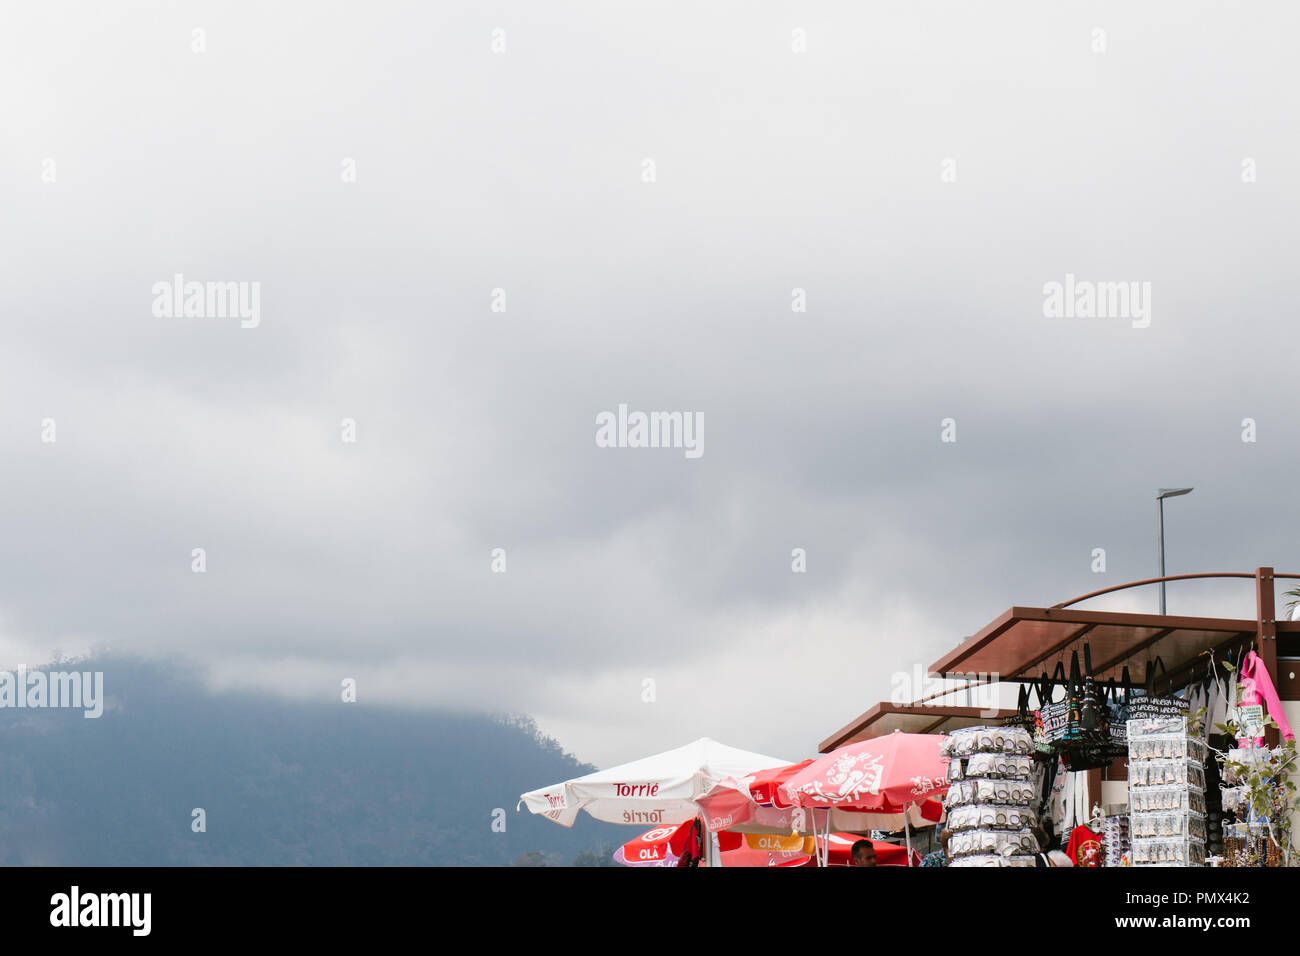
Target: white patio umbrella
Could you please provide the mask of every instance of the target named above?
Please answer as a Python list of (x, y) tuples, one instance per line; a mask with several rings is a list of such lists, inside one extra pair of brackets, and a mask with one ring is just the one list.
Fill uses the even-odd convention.
[[(755, 771), (788, 765), (788, 761), (730, 747), (705, 737), (682, 747), (522, 794), (519, 804), (561, 825), (571, 827), (582, 810), (602, 821), (641, 827), (685, 822), (702, 814), (697, 799), (712, 790), (721, 780), (744, 776)], [(715, 857), (710, 834), (710, 860)]]

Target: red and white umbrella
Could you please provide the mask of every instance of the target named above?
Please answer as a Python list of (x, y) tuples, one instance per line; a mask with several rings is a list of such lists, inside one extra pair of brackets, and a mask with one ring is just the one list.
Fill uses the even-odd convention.
[(744, 778), (750, 798), (758, 805), (767, 807), (788, 808), (792, 806), (779, 794), (780, 786), (813, 763), (814, 759), (808, 759), (795, 764), (758, 771)]
[(708, 828), (714, 832), (787, 835), (825, 834), (832, 831), (864, 833), (874, 830), (898, 830), (911, 826), (924, 827), (942, 819), (943, 809), (941, 801), (931, 798), (908, 807), (906, 812), (865, 812), (835, 807), (815, 810), (792, 807), (781, 791), (781, 786), (815, 762), (811, 759), (794, 764), (757, 771), (740, 778), (726, 778), (705, 795), (697, 800)]
[(803, 811), (794, 809), (780, 795), (780, 785), (811, 764), (812, 759), (797, 763), (757, 770), (742, 776), (727, 777), (696, 801), (710, 830), (717, 832), (730, 830), (735, 832), (788, 834), (802, 830), (806, 816)]
[(791, 806), (808, 808), (829, 807), (884, 813), (904, 813), (909, 807), (946, 792), (949, 786), (946, 777), (948, 759), (940, 754), (943, 735), (893, 734), (844, 746), (812, 762), (781, 785), (781, 796)]
[(721, 851), (720, 856), (722, 867), (793, 867), (809, 865), (812, 861), (810, 842), (796, 836), (742, 834), (731, 832), (723, 832), (718, 834)]
[[(788, 867), (812, 865), (814, 846), (822, 850), (827, 866), (852, 866), (851, 849), (863, 837), (850, 833), (832, 833), (826, 836), (804, 839), (800, 837), (719, 832), (720, 862), (723, 867)], [(653, 828), (619, 847), (612, 857), (619, 864), (636, 867), (677, 867), (686, 848), (694, 820), (679, 825)], [(910, 866), (906, 847), (882, 841), (868, 841), (875, 847), (877, 866)], [(919, 855), (913, 851), (910, 855), (919, 863)]]
[(793, 851), (770, 851), (754, 849), (746, 843), (735, 849), (721, 852), (722, 867), (799, 867), (811, 865), (814, 858), (803, 850)]
[[(812, 861), (804, 839), (773, 836), (743, 836), (738, 833), (719, 833), (720, 865), (724, 867), (789, 866), (805, 865)], [(674, 867), (679, 865), (690, 840), (691, 828), (696, 824), (693, 820), (679, 825), (654, 828), (620, 846), (613, 855), (615, 862), (628, 866), (643, 867)]]
[(695, 820), (676, 825), (657, 827), (647, 831), (619, 847), (614, 854), (614, 861), (629, 866), (672, 867), (678, 864), (689, 838), (691, 828), (695, 825)]
[[(855, 810), (891, 814), (907, 814), (910, 809), (948, 791), (947, 760), (940, 752), (944, 736), (896, 733), (844, 746), (822, 757), (792, 776), (780, 786), (781, 797), (794, 807)], [(910, 848), (910, 822), (905, 818), (905, 830)]]

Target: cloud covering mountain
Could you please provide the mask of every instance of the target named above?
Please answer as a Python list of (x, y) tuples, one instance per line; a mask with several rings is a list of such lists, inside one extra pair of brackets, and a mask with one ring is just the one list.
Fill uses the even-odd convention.
[[(199, 665), (210, 687), (325, 704), (353, 677), (362, 703), (395, 708), (528, 713), (582, 759), (606, 766), (705, 736), (793, 760), (889, 691), (891, 673), (928, 662), (1011, 604), (1044, 604), (1155, 572), (1153, 497), (1157, 486), (1196, 485), (1168, 508), (1169, 571), (1300, 569), (1290, 532), (1298, 412), (1286, 362), (1295, 342), (1291, 227), (1299, 154), (1290, 50), (1297, 10), (1272, 4), (1266, 17), (1200, 4), (973, 7), (969, 4), (637, 6), (508, 3), (477, 9), (425, 5), (155, 8), (145, 4), (25, 6), (0, 38), (5, 223), (0, 232), (0, 665), (12, 667), (94, 647)], [(703, 415), (706, 452), (596, 445), (597, 416), (620, 406)], [(197, 281), (260, 282), (260, 320), (153, 315), (153, 285), (180, 273)], [(1149, 322), (1045, 315), (1045, 285), (1081, 281), (1150, 283)], [(1170, 594), (1170, 610), (1251, 610), (1249, 585)], [(1091, 572), (1093, 548), (1106, 548), (1107, 573)]]

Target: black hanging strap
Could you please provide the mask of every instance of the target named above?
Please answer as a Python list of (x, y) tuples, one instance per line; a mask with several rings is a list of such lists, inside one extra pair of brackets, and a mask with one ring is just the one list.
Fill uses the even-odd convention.
[(1153, 695), (1155, 682), (1157, 678), (1157, 665), (1161, 674), (1168, 674), (1167, 670), (1161, 657), (1157, 656), (1154, 661), (1148, 660), (1146, 670), (1145, 691), (1148, 696)]

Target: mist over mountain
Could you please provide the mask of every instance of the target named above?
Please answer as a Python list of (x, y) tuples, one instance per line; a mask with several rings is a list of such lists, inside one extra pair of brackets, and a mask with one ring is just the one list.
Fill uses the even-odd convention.
[[(569, 830), (515, 808), (519, 793), (593, 770), (565, 752), (527, 717), (491, 717), (383, 709), (359, 703), (295, 703), (243, 694), (208, 693), (197, 674), (182, 666), (111, 656), (55, 663), (39, 670), (104, 672), (103, 716), (86, 720), (81, 709), (0, 707), (0, 865), (535, 865), (604, 864), (613, 846), (635, 834), (585, 817)], [(191, 829), (196, 807), (205, 811), (206, 833)], [(496, 809), (504, 809), (505, 832), (493, 832)]]

